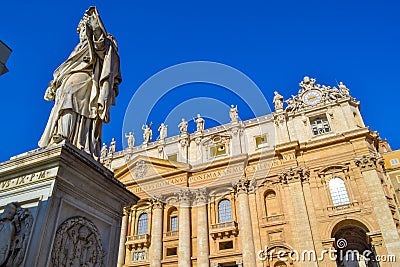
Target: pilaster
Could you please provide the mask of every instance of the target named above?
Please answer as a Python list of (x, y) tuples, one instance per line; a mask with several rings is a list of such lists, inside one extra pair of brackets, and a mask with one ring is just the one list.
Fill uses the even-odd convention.
[[(314, 240), (313, 241), (312, 231), (310, 223), (308, 210), (303, 189), (303, 183), (308, 182), (310, 171), (306, 168), (295, 167), (283, 170), (279, 176), (280, 181), (289, 188), (290, 193), (293, 205), (294, 213), (294, 220), (298, 237), (298, 250), (301, 251), (309, 250), (315, 251)], [(301, 266), (319, 266), (316, 262), (309, 261), (304, 261)]]
[(368, 155), (364, 155), (355, 159), (355, 163), (360, 169), (366, 185), (372, 203), (375, 216), (382, 234), (383, 240), (388, 254), (397, 256), (396, 258), (400, 259), (400, 238), (393, 217), (392, 212), (389, 207), (387, 198), (383, 188), (382, 181), (384, 178), (380, 176), (384, 175), (381, 168), (384, 160), (376, 154), (370, 154)]

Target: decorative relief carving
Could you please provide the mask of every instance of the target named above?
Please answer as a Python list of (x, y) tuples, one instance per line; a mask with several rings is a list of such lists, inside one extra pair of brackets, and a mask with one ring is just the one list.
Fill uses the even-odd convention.
[(179, 141), (179, 142), (182, 148), (183, 147), (184, 148), (188, 146), (189, 145), (189, 141), (186, 137), (182, 139)]
[(96, 226), (86, 218), (78, 216), (68, 219), (60, 225), (57, 231), (52, 252), (52, 262), (54, 266), (104, 266), (103, 260), (104, 254), (100, 235)]
[(294, 167), (292, 168), (286, 169), (282, 171), (282, 172), (279, 176), (281, 183), (285, 183), (286, 184), (295, 182), (299, 181), (301, 182), (308, 181), (310, 173), (309, 169), (307, 168)]
[(21, 266), (27, 246), (33, 222), (33, 218), (29, 210), (21, 207), (18, 203), (14, 202), (6, 205), (4, 211), (0, 216), (0, 266)]
[(284, 125), (285, 121), (286, 123), (286, 118), (284, 114), (276, 114), (278, 115), (274, 115), (274, 119), (276, 126), (279, 126)]
[(132, 262), (136, 262), (145, 261), (146, 259), (146, 251), (144, 250), (140, 250), (138, 251), (133, 251), (132, 254)]
[(148, 169), (147, 165), (146, 164), (143, 160), (140, 160), (136, 163), (135, 170), (134, 174), (136, 179), (144, 178), (147, 173)]
[[(300, 88), (297, 96), (293, 96), (285, 101), (288, 105), (284, 111), (291, 112), (297, 112), (320, 103), (334, 103), (342, 99), (350, 97), (349, 93), (349, 89), (341, 82), (338, 86), (340, 88), (316, 84), (316, 79), (305, 76), (303, 80), (299, 84)], [(352, 97), (351, 99), (355, 101)]]
[[(244, 131), (244, 127), (242, 123), (238, 123), (237, 125), (236, 123), (234, 127), (233, 125), (233, 127), (229, 129), (229, 134), (230, 132), (231, 137), (237, 136), (239, 135), (240, 136), (242, 135)], [(228, 140), (224, 139), (226, 140), (222, 140), (226, 142), (230, 140)]]
[(384, 163), (382, 158), (376, 154), (371, 154), (369, 155), (364, 155), (361, 157), (355, 158), (355, 162), (357, 166), (361, 169), (361, 171), (375, 170), (379, 167), (377, 166), (383, 166)]

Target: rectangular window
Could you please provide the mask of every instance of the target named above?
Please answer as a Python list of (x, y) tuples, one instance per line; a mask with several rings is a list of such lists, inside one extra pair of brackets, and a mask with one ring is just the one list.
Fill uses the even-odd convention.
[(178, 229), (178, 216), (172, 216), (171, 219), (171, 229), (169, 230), (173, 231), (177, 231)]
[(396, 175), (396, 179), (399, 184), (400, 184), (400, 175)]
[(233, 241), (228, 241), (224, 242), (220, 242), (219, 245), (219, 250), (233, 249)]
[(166, 256), (176, 256), (177, 254), (177, 247), (172, 247), (174, 248), (167, 248), (166, 252)]
[(177, 161), (177, 154), (170, 154), (172, 155), (168, 155), (168, 161), (178, 162)]
[(318, 135), (330, 132), (331, 131), (328, 120), (327, 120), (326, 116), (319, 116), (321, 117), (317, 117), (311, 120), (311, 123), (312, 131), (314, 135)]
[(267, 137), (266, 135), (263, 135), (255, 137), (256, 145), (257, 148), (261, 148), (266, 147), (268, 146)]
[(212, 157), (223, 155), (227, 154), (226, 153), (226, 146), (223, 144), (219, 145), (216, 145), (218, 146), (212, 147), (210, 149), (210, 153)]
[(397, 158), (393, 158), (395, 159), (391, 159), (390, 162), (392, 166), (400, 164), (399, 163), (399, 159)]

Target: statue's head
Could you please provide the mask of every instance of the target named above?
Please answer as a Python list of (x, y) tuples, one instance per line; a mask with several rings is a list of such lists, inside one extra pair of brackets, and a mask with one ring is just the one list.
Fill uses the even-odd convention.
[(6, 205), (3, 213), (1, 214), (0, 219), (5, 219), (12, 220), (14, 217), (16, 213), (17, 208), (17, 204), (15, 203), (10, 203)]
[(89, 234), (89, 229), (85, 226), (83, 226), (78, 230), (79, 238), (84, 239), (86, 239)]

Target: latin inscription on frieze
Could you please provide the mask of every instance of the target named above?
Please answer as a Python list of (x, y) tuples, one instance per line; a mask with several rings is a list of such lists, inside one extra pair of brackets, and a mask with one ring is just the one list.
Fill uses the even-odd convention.
[(56, 175), (57, 168), (53, 168), (51, 169), (45, 170), (38, 172), (18, 177), (3, 181), (0, 182), (0, 191), (6, 190), (23, 185), (24, 185), (36, 182), (52, 176)]

